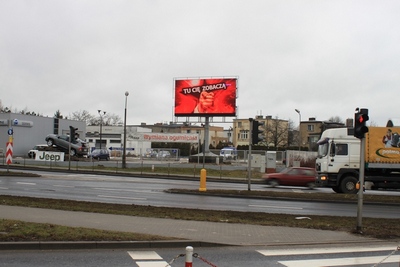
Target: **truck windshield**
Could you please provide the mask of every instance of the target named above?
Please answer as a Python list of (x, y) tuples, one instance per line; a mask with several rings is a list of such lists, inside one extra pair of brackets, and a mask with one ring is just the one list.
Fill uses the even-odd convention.
[(320, 158), (325, 157), (328, 153), (329, 143), (329, 139), (327, 138), (322, 140), (321, 140), (317, 142), (318, 146), (318, 158)]

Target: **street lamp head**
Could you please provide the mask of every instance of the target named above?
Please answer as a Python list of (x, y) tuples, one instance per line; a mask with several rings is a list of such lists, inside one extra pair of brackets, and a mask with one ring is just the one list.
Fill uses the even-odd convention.
[(102, 110), (98, 110), (99, 115), (101, 111)]
[(129, 97), (129, 92), (127, 90), (125, 93), (126, 98), (128, 95)]
[(300, 114), (300, 110), (296, 109), (295, 110), (296, 112)]

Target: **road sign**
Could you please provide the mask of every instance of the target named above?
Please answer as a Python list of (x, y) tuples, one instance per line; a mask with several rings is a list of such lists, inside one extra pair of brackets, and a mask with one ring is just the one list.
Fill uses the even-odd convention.
[(8, 131), (8, 135), (13, 135), (13, 128), (9, 128)]
[(7, 142), (6, 145), (6, 164), (8, 165), (12, 164), (12, 160), (13, 148), (13, 143), (11, 142)]
[[(124, 149), (121, 147), (109, 147), (109, 150), (111, 151), (115, 150), (113, 151), (120, 151)], [(134, 148), (126, 148), (126, 150), (130, 151), (134, 151)]]

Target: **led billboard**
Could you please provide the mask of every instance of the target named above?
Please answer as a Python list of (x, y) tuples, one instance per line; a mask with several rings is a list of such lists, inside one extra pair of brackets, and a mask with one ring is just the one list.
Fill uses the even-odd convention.
[(196, 116), (200, 117), (205, 116), (236, 116), (237, 78), (211, 78), (207, 79), (175, 79), (175, 99), (174, 112), (175, 116)]

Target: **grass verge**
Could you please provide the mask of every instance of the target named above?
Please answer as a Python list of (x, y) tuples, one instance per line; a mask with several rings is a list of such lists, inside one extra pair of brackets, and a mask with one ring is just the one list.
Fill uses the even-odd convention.
[[(309, 216), (309, 219), (297, 219), (297, 215), (277, 214), (269, 214), (257, 212), (215, 211), (211, 210), (183, 209), (163, 207), (112, 204), (64, 200), (36, 198), (7, 196), (1, 196), (1, 205), (9, 205), (44, 208), (77, 211), (134, 216), (163, 218), (217, 222), (226, 223), (237, 223), (272, 226), (281, 226), (340, 231), (346, 231), (356, 234), (356, 217), (316, 216)], [(396, 219), (363, 218), (363, 236), (373, 237), (383, 239), (391, 240), (400, 238), (400, 225)], [(67, 235), (61, 238), (63, 240), (78, 241), (85, 240), (100, 240), (104, 241), (113, 240), (144, 240), (139, 238), (163, 238), (150, 236), (146, 237), (133, 236), (126, 239), (122, 239), (127, 233), (114, 233), (110, 236), (106, 235), (89, 237), (90, 232), (83, 234), (75, 235), (76, 228), (72, 228)], [(0, 241), (14, 241), (13, 236), (17, 236), (12, 227), (8, 227), (7, 231), (0, 227)], [(31, 231), (20, 229), (15, 229), (24, 233), (24, 241), (33, 240), (37, 241), (39, 237), (33, 233), (39, 231)], [(62, 233), (56, 232), (48, 235), (44, 234), (39, 238), (48, 238), (43, 240), (51, 240)], [(42, 231), (45, 232), (58, 226), (50, 226), (45, 224)], [(62, 227), (60, 232), (65, 231), (66, 227)], [(29, 223), (22, 227), (28, 228)], [(83, 231), (81, 227), (78, 231)]]
[(43, 224), (26, 222), (14, 220), (6, 220), (0, 219), (0, 241), (3, 242), (37, 241), (149, 241), (172, 240), (178, 238), (173, 238), (160, 236), (125, 232), (117, 232), (75, 227), (69, 227), (50, 224)]

